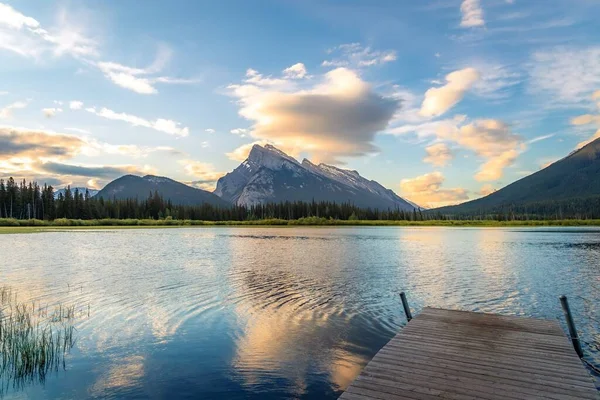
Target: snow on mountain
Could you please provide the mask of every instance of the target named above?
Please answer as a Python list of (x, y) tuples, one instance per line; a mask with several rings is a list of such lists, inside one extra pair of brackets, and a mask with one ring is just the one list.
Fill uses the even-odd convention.
[(293, 201), (330, 201), (339, 203), (348, 202), (361, 207), (413, 210), (415, 206), (398, 196), (375, 181), (364, 178), (356, 171), (346, 170), (324, 164), (316, 165), (306, 159), (301, 163), (273, 146), (269, 145), (264, 146), (254, 145), (246, 160), (230, 173), (219, 179), (214, 193), (227, 201), (240, 205), (249, 205), (270, 202)]

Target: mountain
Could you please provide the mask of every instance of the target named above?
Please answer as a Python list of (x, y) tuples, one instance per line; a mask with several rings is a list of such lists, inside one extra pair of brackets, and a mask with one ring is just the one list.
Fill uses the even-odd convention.
[[(89, 193), (90, 197), (91, 197), (95, 196), (98, 192), (99, 191), (95, 189), (91, 189), (83, 187), (72, 187), (70, 188), (72, 193), (77, 189), (79, 192), (84, 194), (85, 196), (86, 189)], [(64, 194), (67, 188), (61, 188), (63, 189), (59, 189), (54, 192), (54, 198), (57, 199), (61, 193), (64, 197)]]
[(296, 201), (327, 201), (339, 203), (348, 202), (360, 207), (366, 207), (382, 209), (399, 209), (412, 211), (416, 206), (399, 197), (392, 191), (375, 182), (360, 176), (357, 171), (346, 170), (323, 164), (315, 165), (305, 158), (301, 163), (273, 146), (269, 145), (264, 146), (254, 145), (247, 159), (231, 172), (219, 179), (214, 193), (226, 201), (240, 205), (250, 205), (271, 202)]
[(552, 201), (562, 201), (600, 196), (600, 138), (545, 168), (533, 174), (519, 180), (485, 197), (455, 206), (445, 207), (435, 210), (449, 214), (470, 213), (484, 211), (492, 211), (501, 207), (511, 205), (522, 205)]
[(142, 200), (148, 198), (151, 193), (157, 192), (166, 200), (170, 199), (173, 204), (184, 205), (196, 205), (206, 203), (217, 206), (229, 206), (230, 204), (210, 192), (188, 186), (184, 184), (165, 177), (160, 177), (151, 175), (147, 175), (143, 177), (132, 175), (125, 175), (111, 182), (96, 194), (96, 198), (113, 199), (127, 199), (129, 198)]

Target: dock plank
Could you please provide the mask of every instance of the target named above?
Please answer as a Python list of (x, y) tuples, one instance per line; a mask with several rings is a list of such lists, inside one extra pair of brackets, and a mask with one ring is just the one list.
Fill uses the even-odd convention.
[(425, 400), (430, 399), (486, 399), (491, 400), (514, 399), (553, 399), (557, 400), (600, 399), (600, 394), (557, 321), (431, 308), (424, 308), (405, 328), (380, 350), (340, 398), (349, 400), (372, 399), (386, 400), (399, 399)]

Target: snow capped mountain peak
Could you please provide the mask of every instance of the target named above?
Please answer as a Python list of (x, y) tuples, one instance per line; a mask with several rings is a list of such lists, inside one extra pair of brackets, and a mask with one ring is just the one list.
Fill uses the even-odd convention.
[(326, 201), (350, 203), (363, 207), (386, 209), (400, 208), (411, 211), (414, 207), (388, 189), (376, 182), (363, 178), (357, 171), (343, 169), (325, 164), (316, 165), (306, 158), (300, 162), (271, 145), (254, 145), (247, 159), (234, 170), (218, 180), (214, 193), (224, 199), (239, 205), (250, 205), (268, 202), (291, 201)]
[(252, 148), (247, 160), (243, 162), (252, 167), (264, 167), (275, 170), (281, 169), (282, 167), (288, 163), (299, 165), (297, 160), (269, 144), (262, 146), (255, 144)]

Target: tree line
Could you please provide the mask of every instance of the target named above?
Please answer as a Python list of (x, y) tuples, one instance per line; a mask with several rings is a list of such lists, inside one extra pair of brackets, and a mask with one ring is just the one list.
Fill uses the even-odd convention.
[(366, 208), (360, 208), (349, 203), (319, 202), (287, 202), (262, 204), (247, 207), (234, 205), (227, 207), (218, 207), (207, 203), (196, 205), (178, 205), (163, 197), (157, 192), (148, 193), (147, 197), (141, 200), (135, 199), (116, 200), (92, 197), (88, 191), (82, 191), (68, 187), (56, 196), (54, 188), (45, 184), (41, 186), (36, 182), (18, 181), (10, 178), (6, 180), (0, 179), (0, 218), (53, 220), (59, 218), (90, 220), (95, 219), (164, 219), (164, 218), (213, 221), (248, 221), (266, 219), (293, 220), (310, 217), (345, 220), (394, 220), (399, 221), (454, 220), (493, 220), (504, 221), (578, 219), (600, 219), (600, 196), (562, 200), (550, 200), (542, 202), (523, 204), (510, 204), (497, 207), (450, 214), (434, 210), (415, 209), (411, 210), (392, 209), (382, 210)]
[(5, 181), (0, 178), (0, 218), (53, 220), (58, 218), (77, 219), (161, 219), (165, 218), (213, 221), (246, 221), (266, 219), (275, 219), (292, 220), (309, 217), (345, 220), (403, 220), (416, 221), (434, 219), (446, 219), (440, 214), (427, 213), (419, 209), (409, 210), (394, 209), (382, 210), (357, 207), (349, 203), (319, 202), (293, 202), (271, 203), (249, 206), (239, 206), (219, 207), (207, 203), (196, 205), (180, 205), (162, 197), (158, 192), (151, 192), (146, 199), (108, 199), (92, 197), (89, 192), (67, 187), (56, 196), (53, 187), (45, 184), (41, 186), (36, 182), (18, 181), (11, 178)]

